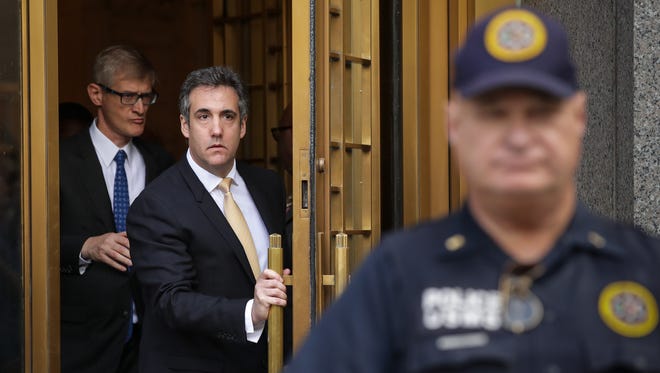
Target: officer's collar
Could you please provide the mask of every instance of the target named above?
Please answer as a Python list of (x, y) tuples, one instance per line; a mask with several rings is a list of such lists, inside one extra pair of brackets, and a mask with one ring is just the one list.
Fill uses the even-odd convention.
[[(590, 251), (597, 255), (610, 255), (616, 257), (622, 257), (626, 251), (612, 236), (612, 230), (608, 229), (604, 219), (593, 214), (582, 203), (578, 202), (573, 216), (566, 230), (555, 243), (550, 251), (542, 261), (549, 266), (561, 259), (572, 250)], [(462, 229), (465, 235), (464, 252), (476, 250), (481, 253), (486, 253), (491, 259), (503, 264), (511, 261), (511, 259), (478, 224), (471, 213), (467, 201), (460, 212)]]
[(613, 231), (607, 224), (605, 219), (593, 213), (582, 203), (578, 202), (574, 216), (566, 231), (562, 235), (555, 245), (555, 250), (560, 246), (575, 247), (584, 250), (591, 251), (597, 254), (619, 256), (625, 255), (625, 250), (612, 235)]

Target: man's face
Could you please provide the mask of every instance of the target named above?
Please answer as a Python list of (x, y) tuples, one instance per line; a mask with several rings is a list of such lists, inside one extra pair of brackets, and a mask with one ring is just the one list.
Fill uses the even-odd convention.
[(462, 98), (458, 94), (449, 104), (449, 141), (459, 158), (459, 163), (471, 193), (484, 193), (491, 196), (543, 196), (554, 193), (573, 192), (573, 178), (578, 165), (586, 122), (585, 115), (585, 94), (580, 92), (566, 99), (553, 98), (537, 92), (524, 89), (502, 89), (471, 99)]
[[(120, 147), (125, 145), (131, 138), (139, 136), (143, 133), (146, 122), (146, 115), (150, 105), (144, 105), (140, 99), (133, 105), (122, 104), (120, 96), (102, 89), (99, 85), (93, 83), (88, 86), (88, 93), (92, 101), (98, 109), (98, 118), (97, 123), (100, 130), (116, 145)], [(147, 78), (143, 79), (125, 78), (120, 78), (114, 80), (108, 88), (121, 93), (148, 93), (153, 91), (151, 80)]]
[(200, 86), (192, 90), (190, 94), (190, 117), (189, 122), (180, 114), (181, 132), (188, 139), (190, 152), (193, 159), (198, 165), (216, 176), (225, 177), (232, 168), (240, 140), (245, 135), (247, 118), (241, 121), (238, 104), (238, 96), (233, 88), (225, 86), (212, 87), (206, 86)]

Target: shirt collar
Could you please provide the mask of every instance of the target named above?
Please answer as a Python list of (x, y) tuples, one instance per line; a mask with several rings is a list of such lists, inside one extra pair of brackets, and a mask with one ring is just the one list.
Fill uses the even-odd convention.
[(97, 119), (95, 118), (89, 130), (92, 142), (101, 163), (104, 167), (108, 167), (113, 162), (117, 152), (121, 149), (123, 149), (127, 155), (126, 162), (128, 165), (137, 151), (131, 139), (123, 148), (118, 147), (98, 129), (97, 123)]
[[(193, 159), (189, 148), (186, 153), (186, 157), (189, 164), (195, 174), (209, 193), (213, 191), (223, 179), (211, 173), (200, 166)], [(227, 176), (232, 178), (234, 184), (238, 184), (240, 180), (242, 180), (238, 174), (236, 167), (236, 162), (234, 159), (232, 167), (230, 171)]]

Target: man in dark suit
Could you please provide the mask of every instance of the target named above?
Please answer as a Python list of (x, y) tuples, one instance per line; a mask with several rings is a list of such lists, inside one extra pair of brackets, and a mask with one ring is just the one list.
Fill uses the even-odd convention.
[(173, 371), (238, 372), (266, 372), (267, 342), (265, 323), (271, 305), (285, 306), (287, 297), (282, 277), (267, 267), (268, 234), (283, 233), (285, 212), (285, 191), (280, 177), (274, 172), (234, 161), (241, 138), (245, 137), (247, 126), (247, 96), (245, 88), (237, 74), (225, 67), (211, 67), (191, 72), (182, 85), (179, 100), (181, 130), (189, 145), (187, 155), (148, 186), (132, 206), (127, 221), (135, 271), (143, 292), (145, 307), (143, 336), (140, 352), (140, 371), (144, 373)]
[[(61, 287), (61, 352), (62, 372), (136, 372), (140, 325), (135, 306), (141, 306), (131, 290), (132, 280), (130, 245), (125, 232), (125, 211), (146, 184), (171, 164), (171, 157), (159, 146), (141, 141), (137, 137), (143, 133), (148, 109), (158, 99), (155, 90), (156, 74), (150, 62), (138, 50), (125, 46), (112, 46), (100, 52), (96, 59), (93, 74), (94, 82), (88, 85), (87, 90), (91, 101), (97, 109), (97, 116), (89, 128), (63, 141), (60, 147), (60, 178), (61, 240), (60, 251)], [(116, 155), (123, 151), (122, 175)]]

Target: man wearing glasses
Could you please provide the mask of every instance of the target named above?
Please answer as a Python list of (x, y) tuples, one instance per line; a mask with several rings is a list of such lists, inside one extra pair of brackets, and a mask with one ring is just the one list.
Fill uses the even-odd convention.
[(477, 23), (456, 55), (452, 95), (448, 108), (448, 136), (469, 190), (465, 207), (449, 217), (425, 223), (386, 238), (352, 279), (344, 294), (324, 315), (285, 373), (323, 372), (513, 372), (660, 372), (660, 331), (658, 325), (658, 297), (660, 293), (660, 241), (637, 230), (594, 215), (577, 201), (575, 180), (586, 124), (586, 94), (579, 89), (565, 34), (560, 24), (528, 8), (503, 8)]
[(87, 90), (90, 100), (96, 108), (96, 117), (89, 129), (60, 142), (60, 213), (61, 243), (60, 248), (61, 284), (61, 350), (62, 372), (137, 372), (137, 351), (140, 336), (139, 295), (134, 291), (130, 246), (125, 230), (125, 218), (130, 204), (151, 180), (172, 163), (171, 157), (158, 145), (140, 141), (139, 137), (145, 129), (147, 112), (159, 97), (155, 90), (156, 74), (152, 65), (139, 51), (127, 46), (110, 46), (97, 55), (93, 71), (93, 82), (88, 85)]

